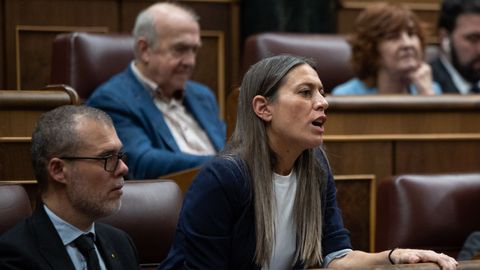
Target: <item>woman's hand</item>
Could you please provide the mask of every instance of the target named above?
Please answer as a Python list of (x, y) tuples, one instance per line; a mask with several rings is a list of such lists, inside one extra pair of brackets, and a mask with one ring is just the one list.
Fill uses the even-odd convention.
[(415, 86), (419, 95), (435, 95), (433, 88), (432, 75), (432, 71), (430, 65), (429, 65), (425, 62), (421, 62), (419, 66), (414, 70), (409, 73), (409, 77), (411, 81)]
[(456, 260), (447, 255), (429, 250), (409, 249), (394, 249), (393, 252), (390, 250), (384, 251), (377, 253), (368, 253), (361, 251), (355, 250), (348, 253), (344, 256), (333, 260), (326, 266), (329, 268), (350, 268), (375, 265), (385, 265), (393, 263), (398, 264), (425, 263), (429, 262), (438, 264), (442, 270), (456, 270), (458, 264)]
[(432, 262), (436, 263), (440, 266), (442, 270), (454, 270), (457, 268), (458, 262), (453, 258), (449, 256), (442, 253), (437, 253), (433, 251), (429, 250), (409, 249), (395, 249), (390, 255), (391, 260), (396, 264), (407, 264), (411, 263)]

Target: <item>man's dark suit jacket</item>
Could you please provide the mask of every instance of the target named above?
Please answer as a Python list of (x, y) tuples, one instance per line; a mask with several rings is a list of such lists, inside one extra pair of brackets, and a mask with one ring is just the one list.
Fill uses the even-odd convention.
[[(60, 237), (46, 213), (42, 204), (39, 204), (32, 215), (5, 233), (0, 238), (0, 269), (4, 270), (6, 269), (65, 270), (75, 270), (74, 266), (62, 242)], [(139, 269), (138, 262), (137, 253), (133, 243), (130, 238), (125, 232), (108, 225), (96, 223), (95, 228), (97, 242), (96, 244), (108, 269), (120, 270), (125, 269)]]
[(443, 93), (447, 93), (458, 94), (460, 93), (453, 81), (450, 74), (442, 62), (439, 57), (437, 57), (430, 63), (432, 70), (433, 80), (440, 84)]

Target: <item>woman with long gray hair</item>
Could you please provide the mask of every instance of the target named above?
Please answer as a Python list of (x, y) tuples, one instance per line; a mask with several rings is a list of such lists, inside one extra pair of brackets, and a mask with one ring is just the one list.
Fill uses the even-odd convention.
[(265, 59), (252, 66), (245, 76), (241, 86), (238, 106), (236, 128), (224, 152), (203, 167), (185, 195), (174, 244), (167, 258), (158, 269), (303, 269), (309, 267), (329, 267), (342, 268), (350, 266), (428, 261), (436, 262), (445, 270), (455, 269), (457, 261), (445, 255), (423, 250), (399, 249), (377, 253), (368, 253), (352, 250), (348, 231), (344, 228), (340, 211), (336, 203), (336, 189), (326, 156), (321, 147), (328, 104), (324, 96), (323, 87), (311, 61), (299, 57), (284, 55)]

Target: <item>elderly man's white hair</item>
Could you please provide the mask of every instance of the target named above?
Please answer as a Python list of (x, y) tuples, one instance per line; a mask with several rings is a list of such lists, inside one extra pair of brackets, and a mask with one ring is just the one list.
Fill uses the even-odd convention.
[(193, 20), (197, 22), (199, 21), (199, 17), (194, 10), (186, 6), (175, 3), (161, 2), (163, 3), (157, 3), (152, 5), (140, 12), (136, 19), (134, 27), (132, 32), (135, 42), (135, 48), (134, 46), (135, 55), (138, 59), (138, 40), (141, 38), (145, 39), (149, 47), (156, 50), (158, 43), (158, 35), (162, 33), (157, 33), (156, 28), (156, 20), (160, 18), (168, 20), (170, 15), (175, 14), (180, 14), (189, 17)]

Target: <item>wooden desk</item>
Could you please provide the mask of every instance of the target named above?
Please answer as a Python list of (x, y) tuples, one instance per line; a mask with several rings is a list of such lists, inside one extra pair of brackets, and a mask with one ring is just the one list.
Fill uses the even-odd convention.
[[(450, 95), (431, 96), (391, 95), (334, 96), (330, 95), (326, 97), (329, 104), (326, 114), (328, 118), (326, 124), (326, 135), (388, 135), (411, 134), (451, 134), (480, 133), (480, 125), (475, 124), (480, 122), (480, 95)], [(227, 102), (227, 124), (228, 136), (232, 133), (235, 125), (239, 90), (235, 89), (229, 96)]]
[(326, 124), (326, 135), (388, 135), (411, 134), (453, 134), (480, 133), (480, 125), (475, 124), (480, 122), (480, 95), (451, 95), (429, 96), (394, 95), (367, 95), (363, 96), (326, 96), (329, 106), (326, 112), (328, 118)]
[(480, 133), (473, 133), (469, 134), (415, 134), (367, 135), (326, 135), (323, 140), (334, 174), (373, 174), (379, 182), (387, 176), (408, 173), (438, 173), (461, 172), (473, 172), (480, 171), (479, 159), (480, 161)]
[[(431, 263), (421, 263), (417, 264), (412, 264), (390, 265), (380, 265), (367, 267), (349, 268), (349, 270), (441, 270), (437, 264)], [(473, 261), (460, 261), (457, 270), (480, 270), (480, 260), (475, 260)], [(339, 268), (332, 268), (332, 270), (344, 270)], [(319, 270), (321, 269), (316, 269)]]
[(383, 95), (369, 95), (367, 96), (327, 96), (329, 107), (326, 112), (328, 119), (326, 123), (326, 132), (324, 138), (325, 145), (335, 174), (374, 174), (379, 182), (386, 176), (403, 173), (424, 173), (467, 172), (480, 171), (480, 166), (477, 161), (480, 157), (480, 121), (480, 95), (443, 95), (439, 96)]

